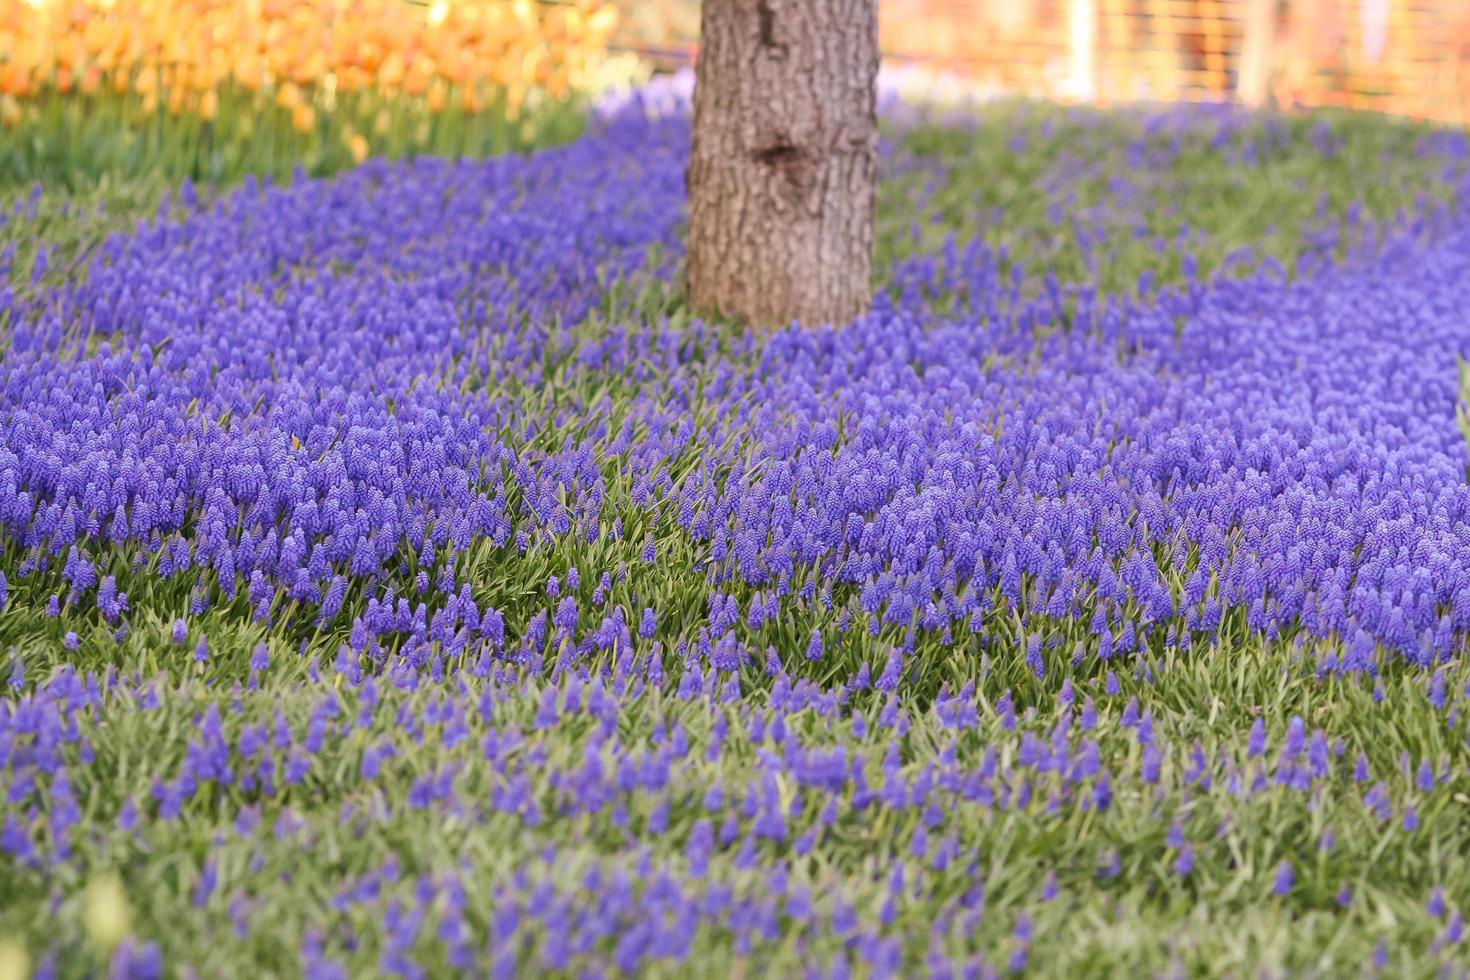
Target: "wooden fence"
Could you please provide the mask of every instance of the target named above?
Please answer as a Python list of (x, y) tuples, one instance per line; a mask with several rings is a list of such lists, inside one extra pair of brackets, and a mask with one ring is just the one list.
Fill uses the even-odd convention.
[[(1237, 101), (1295, 106), (1335, 105), (1470, 125), (1470, 0), (879, 0), (881, 45), (889, 62), (910, 63), (972, 79), (990, 89), (1057, 99), (1106, 103), (1133, 101)], [(649, 51), (666, 63), (693, 55), (698, 4), (687, 0), (625, 2), (623, 45)]]

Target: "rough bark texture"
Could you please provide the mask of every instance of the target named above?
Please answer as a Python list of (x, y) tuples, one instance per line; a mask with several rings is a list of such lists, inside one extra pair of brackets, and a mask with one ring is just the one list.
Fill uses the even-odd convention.
[(870, 301), (876, 161), (877, 0), (704, 0), (694, 99), (693, 143), (687, 178), (690, 226), (687, 249), (687, 285), (691, 306), (762, 325), (783, 325), (795, 319), (806, 325), (843, 322), (866, 310)]

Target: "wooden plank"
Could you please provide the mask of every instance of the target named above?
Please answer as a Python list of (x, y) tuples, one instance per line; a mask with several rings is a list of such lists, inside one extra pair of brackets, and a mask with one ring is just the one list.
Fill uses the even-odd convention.
[(1097, 44), (1098, 18), (1095, 0), (1069, 0), (1069, 56), (1071, 73), (1070, 84), (1072, 96), (1080, 101), (1093, 102), (1097, 100)]
[(1238, 99), (1247, 106), (1259, 107), (1268, 103), (1273, 70), (1273, 52), (1276, 28), (1276, 0), (1249, 0), (1238, 80)]

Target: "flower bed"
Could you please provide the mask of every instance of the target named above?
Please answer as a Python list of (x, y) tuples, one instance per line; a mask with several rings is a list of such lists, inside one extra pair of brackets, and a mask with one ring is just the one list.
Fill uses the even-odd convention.
[[(969, 121), (891, 123), (879, 238), (883, 279), (873, 313), (842, 328), (753, 334), (691, 317), (676, 293), (687, 119), (643, 117), (635, 100), (568, 147), (480, 162), (369, 163), (334, 179), (252, 184), (207, 200), (187, 186), (148, 221), (79, 249), (72, 238), (10, 257), (0, 389), (1, 636), (13, 686), (0, 708), (0, 935), (39, 972), (304, 972), (313, 976), (539, 971), (1050, 972), (1430, 969), (1459, 957), (1470, 828), (1456, 816), (1470, 763), (1463, 733), (1470, 530), (1456, 359), (1470, 352), (1466, 138), (1350, 118), (1256, 120), (1221, 108), (1097, 114), (1002, 106)], [(87, 220), (42, 197), (14, 203), (6, 232)]]

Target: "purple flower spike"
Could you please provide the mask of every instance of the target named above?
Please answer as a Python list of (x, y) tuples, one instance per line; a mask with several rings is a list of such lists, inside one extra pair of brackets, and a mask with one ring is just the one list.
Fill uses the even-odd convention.
[(1272, 892), (1278, 896), (1285, 896), (1289, 894), (1294, 884), (1294, 872), (1290, 862), (1283, 860), (1277, 866), (1274, 877)]

